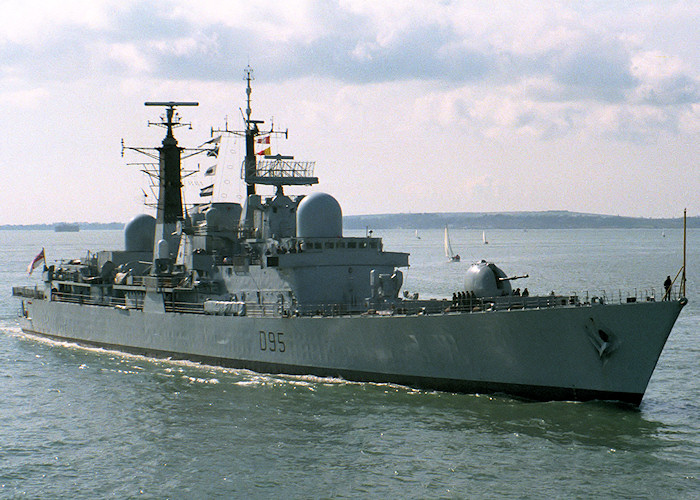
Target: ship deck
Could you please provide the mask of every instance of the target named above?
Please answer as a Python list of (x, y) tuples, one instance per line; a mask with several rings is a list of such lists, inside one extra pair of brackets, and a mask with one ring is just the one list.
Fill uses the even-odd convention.
[[(164, 295), (164, 306), (165, 312), (192, 314), (244, 315), (250, 317), (298, 317), (379, 316), (403, 316), (476, 313), (500, 311), (592, 306), (602, 304), (648, 302), (657, 301), (653, 292), (642, 291), (631, 294), (610, 295), (604, 292), (597, 295), (584, 294), (533, 296), (509, 296), (467, 299), (467, 301), (456, 303), (449, 299), (400, 299), (374, 307), (371, 304), (363, 308), (342, 304), (307, 304), (293, 312), (283, 309), (277, 302), (246, 303), (243, 314), (238, 313), (218, 313), (205, 310), (204, 302), (185, 302), (175, 301)], [(87, 293), (52, 292), (49, 298), (44, 290), (38, 287), (13, 287), (13, 296), (22, 298), (46, 300), (94, 306), (124, 309), (143, 310), (143, 298), (130, 299), (106, 295), (95, 296), (89, 293), (90, 285), (82, 283), (73, 283)], [(143, 294), (144, 288), (140, 286), (120, 286), (120, 289), (132, 289), (139, 294)]]

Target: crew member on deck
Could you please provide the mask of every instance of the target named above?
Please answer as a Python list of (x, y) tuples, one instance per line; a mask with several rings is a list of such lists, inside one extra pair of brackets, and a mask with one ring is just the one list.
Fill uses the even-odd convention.
[(664, 290), (665, 288), (664, 300), (670, 300), (671, 289), (672, 287), (672, 282), (669, 274), (664, 282)]

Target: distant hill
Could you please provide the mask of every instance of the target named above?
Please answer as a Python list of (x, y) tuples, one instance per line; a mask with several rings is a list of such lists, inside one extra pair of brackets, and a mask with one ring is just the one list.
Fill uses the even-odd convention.
[[(544, 212), (462, 213), (414, 213), (344, 216), (344, 228), (349, 229), (391, 229), (395, 228), (416, 229), (429, 229), (440, 228), (447, 225), (453, 228), (486, 229), (564, 229), (587, 228), (644, 228), (661, 229), (682, 228), (683, 218), (641, 218), (591, 214), (563, 211), (546, 211)], [(690, 228), (700, 228), (700, 217), (688, 217), (686, 225)]]

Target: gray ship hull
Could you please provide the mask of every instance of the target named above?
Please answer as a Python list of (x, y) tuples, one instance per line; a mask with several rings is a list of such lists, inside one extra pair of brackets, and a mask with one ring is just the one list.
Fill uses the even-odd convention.
[(554, 308), (414, 315), (361, 315), (330, 317), (244, 317), (146, 311), (25, 298), (21, 326), (24, 332), (144, 355), (184, 359), (269, 373), (302, 374), (337, 377), (358, 381), (389, 382), (423, 388), (472, 393), (504, 393), (535, 400), (617, 400), (639, 405), (666, 341), (685, 302), (672, 301), (620, 304), (565, 306)]

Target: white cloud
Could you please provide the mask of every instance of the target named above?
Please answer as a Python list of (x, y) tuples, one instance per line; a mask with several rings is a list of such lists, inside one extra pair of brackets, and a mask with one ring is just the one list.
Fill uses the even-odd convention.
[(153, 65), (142, 49), (135, 44), (131, 43), (115, 43), (109, 45), (106, 49), (108, 53), (108, 57), (113, 61), (122, 66), (129, 72), (138, 73), (148, 73)]
[[(678, 122), (680, 135), (687, 137), (694, 137), (696, 138), (700, 136), (700, 103), (694, 103), (687, 107), (680, 113)], [(694, 165), (697, 169), (698, 164)]]
[(632, 73), (639, 79), (640, 83), (636, 88), (632, 96), (638, 102), (650, 104), (667, 105), (693, 103), (700, 101), (700, 78), (692, 72), (691, 68), (677, 56), (672, 56), (659, 51), (646, 51), (636, 55), (632, 59)]
[(38, 108), (49, 96), (49, 92), (44, 88), (34, 88), (32, 89), (25, 89), (8, 91), (0, 93), (0, 103), (3, 107), (22, 108)]
[(632, 73), (640, 79), (656, 81), (664, 79), (672, 78), (680, 74), (687, 73), (691, 68), (678, 57), (666, 54), (659, 50), (639, 52), (631, 58), (632, 68)]
[(84, 0), (41, 1), (21, 0), (5, 0), (2, 6), (2, 16), (0, 16), (0, 42), (6, 42), (18, 44), (38, 44), (50, 39), (64, 29), (73, 29), (78, 26), (93, 30), (109, 29), (111, 23), (109, 15), (116, 11), (129, 8), (134, 2), (129, 0), (104, 0), (98, 1)]
[(273, 43), (308, 42), (328, 34), (325, 24), (317, 21), (319, 15), (335, 10), (327, 8), (330, 4), (299, 0), (292, 0), (281, 3), (271, 2), (257, 3), (235, 0), (222, 2), (217, 0), (200, 0), (196, 2), (184, 1), (174, 2), (170, 18), (182, 21), (198, 28), (218, 26), (230, 29), (249, 31), (251, 38), (257, 38)]
[[(349, 212), (372, 209), (380, 197), (388, 211), (393, 201), (375, 193), (362, 194), (347, 171), (371, 171), (376, 182), (362, 189), (381, 191), (389, 187), (397, 199), (414, 189), (425, 208), (442, 188), (490, 202), (486, 193), (498, 192), (502, 200), (518, 199), (517, 183), (528, 194), (547, 189), (537, 203), (566, 203), (553, 184), (566, 178), (539, 176), (540, 163), (555, 171), (560, 167), (550, 156), (566, 157), (570, 163), (590, 164), (595, 151), (611, 152), (611, 157), (652, 168), (647, 147), (656, 147), (662, 159), (674, 155), (677, 169), (697, 168), (700, 127), (700, 86), (697, 23), (700, 19), (700, 4), (688, 2), (613, 4), (516, 2), (483, 3), (430, 1), (386, 2), (352, 0), (333, 2), (292, 1), (253, 4), (241, 1), (73, 1), (61, 2), (5, 2), (0, 28), (0, 103), (10, 106), (6, 122), (16, 126), (0, 128), (7, 144), (19, 150), (23, 165), (56, 165), (29, 153), (35, 135), (28, 110), (50, 109), (52, 116), (71, 115), (71, 122), (60, 127), (87, 127), (107, 145), (107, 137), (152, 137), (140, 129), (149, 116), (141, 108), (144, 100), (201, 100), (201, 107), (188, 115), (201, 131), (227, 114), (233, 123), (243, 99), (242, 70), (250, 61), (256, 71), (253, 106), (261, 119), (273, 115), (293, 129), (290, 152), (313, 153), (325, 163), (324, 182), (348, 194)], [(75, 153), (56, 139), (52, 149), (70, 159)], [(464, 159), (469, 158), (469, 176), (462, 175)], [(96, 157), (105, 154), (97, 148), (84, 152)], [(428, 184), (423, 177), (427, 171), (435, 176)], [(506, 172), (483, 171), (495, 165)], [(413, 203), (405, 198), (394, 206)], [(75, 138), (65, 133), (64, 142)]]

